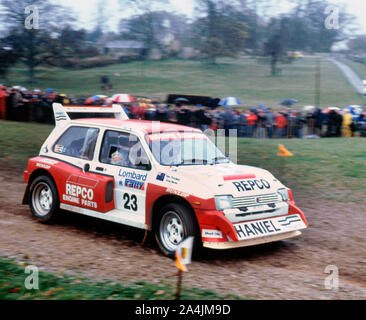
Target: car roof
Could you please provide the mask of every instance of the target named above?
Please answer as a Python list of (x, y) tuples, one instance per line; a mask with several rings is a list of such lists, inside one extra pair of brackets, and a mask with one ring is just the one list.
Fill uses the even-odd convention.
[(82, 119), (78, 119), (72, 120), (72, 123), (80, 123), (113, 128), (120, 129), (126, 129), (134, 131), (142, 132), (146, 134), (154, 132), (171, 131), (182, 131), (197, 132), (201, 132), (201, 130), (187, 126), (161, 122), (155, 121), (139, 120), (131, 119), (125, 120), (113, 118), (86, 118)]

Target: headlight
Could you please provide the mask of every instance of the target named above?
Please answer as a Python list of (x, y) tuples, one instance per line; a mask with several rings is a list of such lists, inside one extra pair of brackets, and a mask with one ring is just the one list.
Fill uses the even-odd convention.
[(278, 189), (277, 193), (280, 195), (283, 201), (289, 201), (290, 199), (289, 200), (288, 190), (285, 188), (281, 188), (283, 189)]
[(231, 209), (232, 207), (232, 196), (230, 195), (225, 195), (221, 196), (215, 196), (215, 201), (217, 210), (222, 211), (226, 209)]

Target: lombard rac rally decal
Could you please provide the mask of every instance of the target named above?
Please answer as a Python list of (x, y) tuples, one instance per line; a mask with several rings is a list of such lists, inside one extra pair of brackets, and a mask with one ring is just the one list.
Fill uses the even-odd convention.
[(271, 187), (270, 183), (267, 180), (263, 179), (257, 179), (251, 180), (247, 179), (249, 180), (244, 180), (232, 182), (233, 184), (239, 192), (252, 191), (257, 190), (255, 191), (261, 190), (270, 189)]
[(257, 238), (287, 232), (299, 230), (307, 228), (305, 224), (301, 218), (299, 214), (284, 217), (280, 217), (250, 222), (234, 224), (239, 240), (243, 240)]
[(133, 171), (129, 171), (122, 169), (120, 169), (118, 175), (120, 177), (124, 178), (124, 181), (122, 180), (118, 183), (122, 186), (135, 189), (141, 190), (145, 190), (145, 183), (147, 178), (147, 174), (140, 174)]
[(80, 205), (95, 209), (99, 208), (94, 200), (94, 192), (95, 188), (99, 181), (96, 180), (76, 175), (71, 175), (66, 182), (65, 189), (65, 193), (61, 196), (64, 201), (70, 202), (76, 205)]

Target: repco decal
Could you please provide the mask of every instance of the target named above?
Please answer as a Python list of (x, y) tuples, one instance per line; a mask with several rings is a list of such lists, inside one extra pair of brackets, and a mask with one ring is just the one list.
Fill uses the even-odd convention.
[(85, 184), (73, 181), (79, 177), (75, 175), (71, 175), (65, 185), (65, 193), (62, 197), (64, 201), (67, 201), (76, 204), (85, 206), (96, 209), (98, 204), (94, 201), (93, 202), (94, 196), (94, 188), (98, 182), (90, 179), (83, 179), (80, 176), (79, 179), (84, 180)]
[(267, 180), (263, 179), (255, 179), (253, 180), (244, 180), (232, 182), (239, 192), (251, 191), (256, 190), (270, 189), (271, 188), (270, 184)]

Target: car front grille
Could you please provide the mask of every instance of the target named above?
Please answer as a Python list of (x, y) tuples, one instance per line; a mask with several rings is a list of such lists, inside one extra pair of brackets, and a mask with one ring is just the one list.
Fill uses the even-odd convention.
[(267, 205), (276, 203), (280, 201), (279, 196), (277, 193), (272, 193), (268, 194), (255, 196), (233, 197), (232, 199), (232, 203), (234, 208), (243, 208), (261, 205)]

